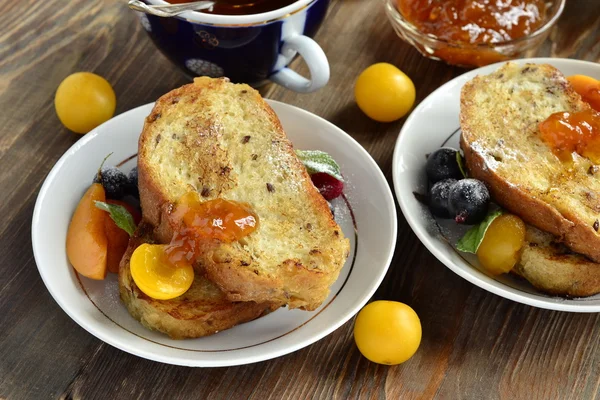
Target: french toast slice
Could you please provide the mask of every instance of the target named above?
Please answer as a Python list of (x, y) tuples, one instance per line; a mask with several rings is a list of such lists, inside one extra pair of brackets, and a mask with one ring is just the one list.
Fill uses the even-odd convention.
[(257, 318), (278, 308), (279, 304), (269, 303), (241, 302), (230, 302), (219, 288), (201, 275), (197, 273), (189, 290), (177, 298), (169, 300), (156, 300), (145, 295), (136, 285), (130, 273), (130, 258), (136, 248), (143, 243), (153, 243), (152, 233), (153, 229), (150, 225), (142, 222), (131, 239), (128, 247), (121, 261), (119, 272), (119, 281), (120, 297), (132, 316), (139, 321), (147, 328), (164, 333), (175, 339), (194, 338), (211, 335), (234, 326)]
[(572, 297), (584, 297), (600, 293), (600, 265), (579, 254), (573, 253), (564, 245), (556, 241), (552, 235), (528, 225), (525, 241), (520, 260), (517, 265), (513, 268), (512, 272), (526, 279), (535, 287), (544, 292), (551, 294)]
[(193, 83), (174, 90), (161, 97), (146, 120), (139, 142), (138, 166), (140, 199), (144, 217), (156, 228), (156, 238), (166, 244), (178, 227), (169, 217), (175, 203), (188, 192), (198, 192), (201, 201), (222, 198), (249, 204), (258, 216), (259, 222), (256, 231), (234, 243), (208, 242), (195, 265), (233, 301), (273, 302), (286, 304), (291, 308), (314, 310), (326, 299), (331, 285), (337, 278), (349, 253), (349, 242), (333, 218), (327, 203), (314, 186), (303, 164), (299, 161), (274, 112), (255, 90), (247, 85), (230, 83), (227, 79), (195, 78)]
[(596, 262), (600, 262), (600, 235), (598, 231), (600, 212), (600, 182), (596, 173), (597, 167), (588, 159), (573, 153), (573, 163), (566, 163), (560, 160), (540, 138), (538, 125), (553, 113), (566, 111), (571, 112), (588, 109), (589, 105), (583, 101), (557, 69), (549, 65), (507, 63), (492, 74), (485, 76), (478, 76), (464, 85), (461, 94), (460, 122), (462, 130), (460, 143), (465, 155), (466, 164), (472, 176), (485, 182), (496, 202), (532, 225), (555, 236), (572, 250), (587, 256)]

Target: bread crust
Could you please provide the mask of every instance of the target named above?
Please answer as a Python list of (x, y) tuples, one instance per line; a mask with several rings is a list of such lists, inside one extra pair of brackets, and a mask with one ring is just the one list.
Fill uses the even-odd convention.
[(119, 273), (119, 287), (121, 299), (132, 316), (148, 329), (155, 330), (166, 334), (175, 339), (195, 338), (211, 335), (244, 322), (250, 321), (277, 309), (281, 305), (272, 303), (238, 302), (232, 302), (211, 283), (202, 276), (197, 274), (190, 290), (180, 297), (170, 300), (157, 300), (149, 297), (139, 290), (131, 276), (129, 263), (134, 250), (143, 243), (153, 243), (152, 234), (153, 228), (143, 221), (132, 238), (120, 264)]
[[(286, 159), (285, 164), (292, 174), (291, 183), (297, 186), (297, 195), (304, 201), (305, 215), (299, 215), (319, 226), (311, 235), (311, 223), (283, 225), (282, 236), (293, 227), (298, 237), (293, 246), (308, 253), (307, 257), (294, 256), (299, 250), (291, 248), (290, 255), (267, 267), (258, 263), (247, 245), (208, 242), (195, 267), (224, 292), (230, 301), (246, 301), (283, 303), (292, 308), (315, 310), (327, 297), (330, 285), (336, 280), (349, 252), (349, 243), (332, 216), (327, 203), (314, 186), (302, 163), (297, 159), (292, 145), (287, 138), (275, 113), (255, 90), (246, 85), (234, 85), (223, 79), (198, 78), (193, 83), (174, 90), (161, 97), (146, 120), (139, 142), (138, 177), (141, 204), (144, 217), (156, 228), (154, 234), (161, 243), (168, 243), (179, 225), (169, 218), (177, 199), (168, 183), (158, 176), (152, 152), (163, 129), (160, 118), (178, 112), (180, 106), (198, 110), (211, 107), (215, 97), (208, 97), (216, 92), (236, 91), (254, 103), (251, 118), (256, 114), (267, 124), (270, 132), (274, 132), (271, 140), (275, 147), (273, 157)], [(204, 116), (196, 118), (190, 123), (196, 131), (186, 126), (181, 132), (182, 136), (189, 137), (198, 130), (200, 138), (192, 145), (181, 146), (198, 164), (194, 170), (201, 182), (211, 182), (214, 187), (207, 199), (233, 196), (251, 204), (255, 193), (239, 193), (239, 183), (231, 173), (231, 156), (214, 144), (220, 137), (214, 126), (219, 126), (219, 114), (214, 122)], [(261, 223), (273, 214), (286, 216), (286, 202), (266, 209), (255, 208), (261, 220), (258, 230), (251, 235), (261, 235)], [(189, 186), (184, 190), (201, 192), (201, 188)], [(290, 182), (283, 181), (277, 184), (275, 191)], [(221, 172), (213, 166), (220, 162), (223, 166)], [(225, 114), (229, 112), (225, 106), (219, 113)], [(210, 153), (215, 157), (206, 157)], [(270, 154), (259, 154), (266, 157)]]
[(600, 293), (600, 264), (594, 262), (581, 255), (570, 252), (565, 246), (558, 243), (553, 236), (528, 225), (526, 236), (526, 241), (519, 262), (511, 272), (528, 280), (534, 287), (549, 294), (571, 297), (585, 297)]
[[(476, 122), (474, 115), (480, 111), (480, 105), (476, 100), (478, 92), (485, 91), (491, 79), (499, 79), (511, 69), (520, 68), (520, 71), (528, 67), (532, 68), (533, 64), (518, 67), (509, 63), (489, 76), (479, 76), (464, 85), (461, 94), (461, 102), (460, 121), (462, 132), (460, 139), (460, 145), (464, 153), (467, 167), (473, 177), (486, 183), (494, 200), (503, 207), (522, 218), (525, 222), (554, 235), (563, 243), (574, 251), (586, 255), (596, 262), (600, 262), (600, 237), (593, 227), (593, 221), (585, 221), (574, 211), (564, 210), (560, 212), (555, 206), (531, 191), (523, 185), (516, 184), (511, 178), (499, 173), (487, 160), (480, 147), (474, 145), (481, 136), (488, 134)], [(550, 90), (556, 90), (564, 102), (568, 104), (570, 109), (564, 111), (572, 111), (589, 107), (572, 88), (566, 81), (560, 72), (550, 65), (535, 65), (537, 73), (543, 74), (549, 85), (554, 85)], [(499, 104), (495, 110), (502, 117), (504, 112), (503, 105)], [(536, 168), (525, 161), (522, 168)], [(523, 132), (530, 127), (523, 126)]]

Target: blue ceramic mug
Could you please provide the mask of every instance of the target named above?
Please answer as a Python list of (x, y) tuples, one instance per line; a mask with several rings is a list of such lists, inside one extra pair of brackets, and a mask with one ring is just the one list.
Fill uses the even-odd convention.
[[(139, 13), (141, 23), (156, 45), (169, 59), (189, 76), (208, 76), (215, 77), (226, 76), (235, 82), (242, 82), (258, 86), (269, 80), (298, 92), (312, 92), (326, 85), (330, 73), (328, 61), (321, 47), (311, 38), (316, 32), (325, 16), (329, 0), (299, 0), (290, 5), (273, 11), (258, 14), (242, 15), (218, 15), (191, 11), (183, 13), (176, 17), (165, 18)], [(297, 53), (303, 58), (310, 71), (310, 80), (286, 67)], [(149, 5), (169, 4), (161, 0), (143, 0)]]

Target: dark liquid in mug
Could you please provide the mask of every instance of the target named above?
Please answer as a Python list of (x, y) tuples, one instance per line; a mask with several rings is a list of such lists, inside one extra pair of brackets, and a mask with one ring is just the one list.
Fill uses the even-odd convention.
[[(202, 10), (200, 12), (212, 14), (229, 15), (245, 15), (263, 13), (279, 9), (294, 3), (298, 0), (215, 0), (215, 5), (210, 8)], [(173, 4), (188, 3), (197, 0), (165, 0)]]

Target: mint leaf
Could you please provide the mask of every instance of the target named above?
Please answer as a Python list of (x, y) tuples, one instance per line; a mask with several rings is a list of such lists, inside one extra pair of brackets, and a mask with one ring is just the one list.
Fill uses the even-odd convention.
[(459, 168), (463, 176), (463, 177), (467, 178), (468, 176), (466, 172), (466, 168), (464, 162), (464, 158), (460, 152), (461, 151), (457, 151), (456, 154), (456, 160)]
[(303, 163), (309, 174), (320, 173), (325, 173), (343, 182), (343, 178), (339, 166), (331, 156), (323, 151), (315, 150), (296, 150), (296, 154)]
[(478, 225), (473, 226), (472, 228), (468, 230), (462, 238), (458, 240), (456, 247), (459, 251), (472, 253), (476, 253), (484, 237), (486, 232), (490, 225), (498, 216), (502, 215), (503, 211), (501, 210), (496, 210), (489, 213), (482, 222)]
[(118, 227), (124, 230), (132, 237), (136, 228), (133, 218), (126, 208), (122, 206), (114, 204), (111, 204), (99, 201), (94, 201), (96, 207), (100, 209), (108, 212), (111, 218), (115, 223)]

